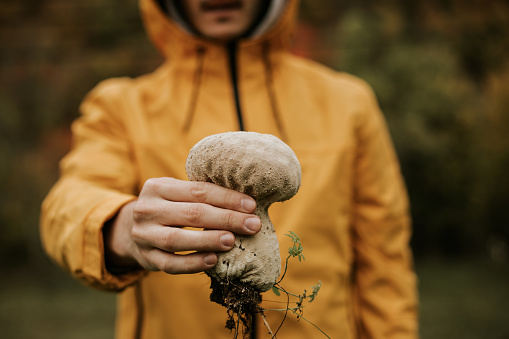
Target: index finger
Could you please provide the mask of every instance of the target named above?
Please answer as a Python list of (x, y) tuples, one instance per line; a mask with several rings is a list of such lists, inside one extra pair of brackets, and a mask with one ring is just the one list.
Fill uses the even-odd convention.
[(177, 202), (190, 202), (203, 203), (218, 207), (246, 213), (253, 213), (256, 207), (256, 202), (252, 197), (234, 190), (222, 187), (213, 183), (185, 181), (167, 177), (168, 178), (149, 179), (144, 185), (153, 185), (152, 189), (157, 194), (164, 199)]

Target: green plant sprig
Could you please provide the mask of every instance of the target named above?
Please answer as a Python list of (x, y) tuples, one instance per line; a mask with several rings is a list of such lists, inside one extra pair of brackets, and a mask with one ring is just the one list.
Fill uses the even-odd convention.
[[(272, 339), (276, 338), (276, 335), (286, 319), (289, 310), (296, 315), (298, 319), (302, 319), (312, 325), (328, 338), (330, 338), (327, 334), (316, 325), (307, 319), (303, 317), (303, 310), (305, 306), (304, 302), (307, 301), (310, 303), (314, 301), (321, 287), (321, 281), (311, 287), (311, 294), (307, 294), (307, 289), (301, 294), (296, 294), (286, 291), (280, 284), (287, 272), (289, 259), (293, 257), (298, 259), (300, 263), (306, 259), (303, 253), (303, 247), (298, 236), (294, 232), (290, 231), (285, 235), (289, 237), (293, 243), (291, 247), (287, 250), (289, 254), (285, 261), (285, 266), (284, 271), (280, 279), (276, 282), (272, 288), (272, 292), (277, 296), (280, 296), (282, 291), (287, 297), (287, 307), (282, 309), (260, 309), (262, 316), (264, 311), (276, 311), (285, 313), (282, 321), (277, 330), (273, 333), (264, 317), (265, 324), (268, 328), (272, 336)], [(296, 298), (295, 305), (296, 306), (290, 307), (290, 296)]]

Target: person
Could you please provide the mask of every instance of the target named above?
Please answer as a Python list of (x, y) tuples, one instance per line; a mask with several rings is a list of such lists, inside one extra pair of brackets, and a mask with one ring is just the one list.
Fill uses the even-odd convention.
[[(299, 193), (287, 202), (274, 204), (269, 212), (279, 238), (282, 259), (291, 243), (286, 235), (290, 230), (299, 236), (304, 249), (305, 261), (291, 261), (282, 285), (286, 290), (301, 293), (320, 281), (322, 285), (316, 300), (305, 308), (304, 316), (332, 338), (417, 338), (417, 310), (416, 279), (409, 247), (410, 225), (407, 196), (395, 153), (383, 118), (372, 90), (364, 81), (291, 54), (288, 49), (298, 4), (296, 0), (140, 0), (141, 10), (148, 34), (167, 60), (151, 74), (133, 78), (117, 78), (103, 81), (90, 92), (80, 107), (81, 115), (73, 124), (73, 147), (61, 163), (61, 176), (43, 202), (41, 216), (42, 241), (48, 254), (75, 277), (93, 287), (119, 292), (116, 338), (231, 338), (231, 332), (225, 328), (226, 309), (209, 301), (209, 279), (203, 272), (217, 263), (217, 253), (233, 248), (235, 234), (252, 235), (260, 230), (260, 219), (253, 214), (256, 202), (249, 196), (211, 184), (187, 181), (184, 162), (192, 146), (206, 136), (223, 132), (241, 130), (272, 134), (282, 139), (295, 151), (302, 168), (302, 184)], [(288, 315), (276, 336), (282, 338), (318, 338), (324, 335), (307, 322)], [(266, 310), (267, 322), (275, 331), (285, 314)], [(285, 302), (286, 296), (278, 297), (270, 291), (264, 294), (264, 305)], [(258, 318), (253, 337), (265, 338), (269, 332)]]

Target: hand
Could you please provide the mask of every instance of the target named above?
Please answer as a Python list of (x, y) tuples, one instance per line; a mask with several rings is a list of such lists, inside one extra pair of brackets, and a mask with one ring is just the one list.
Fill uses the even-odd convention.
[[(137, 200), (125, 205), (116, 216), (104, 229), (106, 259), (107, 265), (120, 269), (139, 268), (156, 271), (160, 270), (170, 274), (192, 273), (201, 272), (214, 266), (217, 262), (216, 252), (229, 251), (234, 245), (234, 234), (253, 235), (261, 229), (261, 220), (253, 214), (256, 206), (255, 200), (244, 194), (211, 183), (183, 181), (171, 178), (148, 179)], [(184, 226), (203, 228), (205, 231), (183, 229)], [(184, 255), (174, 252), (194, 251)]]

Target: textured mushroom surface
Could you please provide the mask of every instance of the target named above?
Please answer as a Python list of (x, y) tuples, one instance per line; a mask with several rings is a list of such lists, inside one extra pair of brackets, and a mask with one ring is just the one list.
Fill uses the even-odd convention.
[(186, 172), (190, 180), (209, 182), (244, 193), (254, 198), (258, 204), (255, 213), (261, 219), (262, 225), (260, 232), (252, 236), (236, 235), (234, 248), (230, 251), (218, 254), (219, 260), (215, 267), (207, 271), (208, 275), (217, 280), (239, 281), (247, 284), (262, 292), (269, 290), (277, 280), (281, 271), (281, 261), (276, 233), (268, 215), (268, 208), (272, 203), (287, 200), (296, 194), (300, 186), (301, 178), (301, 168), (296, 156), (289, 146), (273, 135), (250, 132), (228, 132), (207, 137), (200, 141), (191, 150), (186, 161)]

